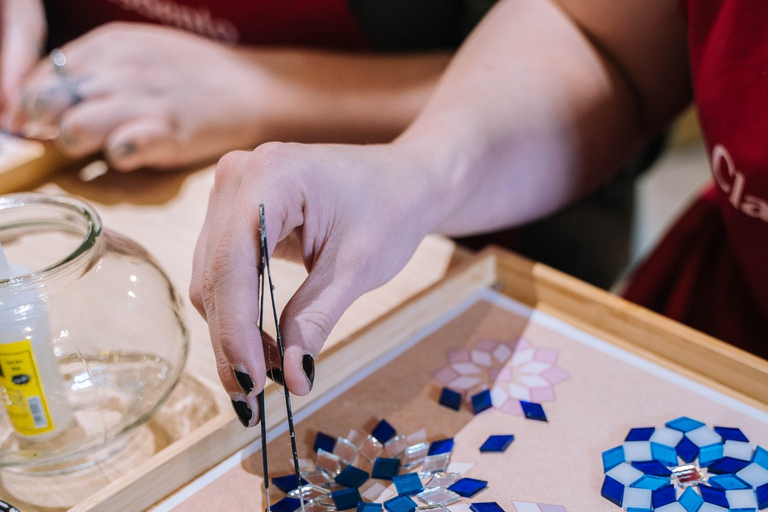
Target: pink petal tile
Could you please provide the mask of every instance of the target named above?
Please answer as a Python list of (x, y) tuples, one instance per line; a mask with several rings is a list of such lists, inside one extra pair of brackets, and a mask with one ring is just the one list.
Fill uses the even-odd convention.
[(475, 350), (479, 350), (484, 352), (489, 353), (493, 352), (499, 344), (498, 342), (492, 339), (487, 338), (483, 338), (478, 341), (475, 346)]
[(458, 377), (459, 377), (459, 373), (455, 371), (455, 370), (448, 366), (441, 369), (434, 373), (433, 377), (442, 384), (445, 385)]
[(458, 363), (467, 362), (471, 361), (469, 352), (465, 350), (460, 351), (450, 351), (448, 354), (448, 359), (450, 363)]
[(528, 388), (547, 387), (551, 386), (549, 382), (540, 376), (536, 375), (523, 375), (517, 377), (520, 383)]
[(480, 379), (473, 377), (466, 376), (462, 376), (449, 383), (450, 388), (458, 392), (465, 391), (480, 383)]
[(513, 505), (515, 508), (516, 512), (541, 512), (537, 503), (524, 502), (512, 501)]
[(510, 384), (508, 388), (508, 392), (511, 398), (516, 398), (514, 399), (521, 400), (530, 401), (530, 391), (527, 387), (516, 384)]
[(522, 350), (516, 350), (511, 359), (512, 366), (519, 366), (529, 362), (532, 360), (534, 353), (534, 348), (527, 348)]
[(497, 382), (499, 376), (502, 370), (501, 368), (489, 368), (487, 372), (489, 381), (490, 383), (494, 383)]
[(551, 384), (557, 384), (563, 381), (568, 379), (570, 376), (566, 371), (559, 367), (553, 366), (540, 375)]
[(515, 342), (514, 348), (517, 350), (523, 350), (528, 348), (532, 346), (530, 342), (525, 338), (521, 337), (520, 339)]
[(499, 371), (496, 381), (508, 382), (512, 382), (514, 375), (511, 367), (505, 366)]
[(546, 387), (539, 387), (530, 389), (530, 393), (531, 401), (536, 403), (551, 402), (555, 400), (554, 390), (548, 386)]
[(493, 351), (493, 355), (496, 360), (500, 363), (504, 363), (508, 361), (511, 356), (514, 350), (504, 344), (499, 344), (499, 346)]
[(490, 353), (477, 350), (473, 350), (471, 353), (471, 359), (475, 364), (486, 367), (490, 367), (492, 363), (492, 358)]
[(540, 511), (543, 512), (567, 512), (564, 506), (558, 505), (543, 504), (539, 504)]
[(543, 348), (537, 348), (535, 352), (534, 360), (542, 362), (554, 363), (558, 359), (559, 351), (555, 349)]
[(520, 400), (510, 399), (500, 408), (503, 412), (517, 416), (523, 416), (523, 411), (519, 401)]
[(483, 371), (477, 366), (469, 362), (464, 363), (456, 363), (452, 364), (452, 368), (461, 375), (472, 375), (479, 374)]
[(535, 360), (518, 367), (519, 371), (524, 373), (531, 374), (538, 374), (542, 373), (552, 366), (550, 363), (540, 362)]
[(506, 401), (509, 400), (509, 396), (507, 392), (500, 386), (495, 386), (491, 391), (491, 399), (493, 406), (497, 408), (501, 408)]

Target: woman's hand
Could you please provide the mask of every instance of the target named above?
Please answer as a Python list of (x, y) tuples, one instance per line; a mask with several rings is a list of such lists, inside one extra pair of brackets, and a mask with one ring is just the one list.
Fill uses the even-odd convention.
[[(297, 232), (308, 277), (285, 307), (280, 323), (285, 349), (285, 383), (294, 394), (306, 395), (313, 387), (314, 361), (330, 332), (348, 306), (362, 294), (387, 282), (403, 267), (442, 213), (435, 205), (440, 188), (430, 184), (426, 170), (413, 168), (415, 160), (392, 144), (371, 146), (312, 145), (268, 143), (251, 152), (236, 152), (226, 155), (218, 164), (205, 223), (196, 247), (190, 295), (193, 303), (208, 323), (221, 381), (236, 403), (245, 401), (256, 411), (255, 395), (264, 387), (265, 372), (280, 367), (273, 349), (267, 357), (261, 340), (258, 329), (258, 280), (260, 263), (259, 204), (265, 205), (269, 254), (292, 233)], [(243, 377), (234, 372), (247, 373), (254, 387), (237, 385)]]

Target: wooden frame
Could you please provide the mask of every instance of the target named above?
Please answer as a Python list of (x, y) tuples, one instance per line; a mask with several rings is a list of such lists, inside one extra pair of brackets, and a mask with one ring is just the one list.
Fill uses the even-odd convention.
[[(389, 314), (324, 352), (318, 363), (318, 373), (324, 377), (317, 380), (311, 399), (319, 398), (355, 373), (405, 342), (420, 330), (437, 321), (443, 314), (483, 289), (491, 287), (518, 301), (547, 313), (679, 373), (736, 397), (764, 410), (768, 409), (768, 362), (621, 299), (543, 265), (535, 263), (496, 248), (489, 248), (459, 265), (443, 280), (405, 303)], [(232, 415), (220, 415), (173, 444), (87, 500), (72, 508), (70, 512), (142, 511), (258, 437), (259, 429), (243, 429)], [(282, 395), (275, 386), (268, 386), (266, 394), (266, 413), (273, 422), (282, 421), (285, 415)], [(305, 398), (294, 400), (294, 410), (299, 411), (311, 401)]]

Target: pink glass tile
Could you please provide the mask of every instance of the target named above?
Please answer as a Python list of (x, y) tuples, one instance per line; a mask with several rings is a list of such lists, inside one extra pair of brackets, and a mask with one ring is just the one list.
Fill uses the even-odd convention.
[(448, 355), (448, 359), (450, 363), (457, 363), (468, 362), (471, 360), (469, 352), (465, 350), (459, 351), (451, 351)]
[(499, 344), (497, 348), (493, 351), (493, 355), (496, 360), (500, 363), (506, 363), (509, 359), (513, 353), (513, 349), (504, 344)]
[(480, 383), (480, 379), (475, 377), (461, 376), (450, 383), (450, 388), (456, 391), (463, 391), (467, 390)]
[(558, 505), (543, 504), (539, 504), (539, 508), (541, 512), (567, 512), (564, 506)]
[(478, 365), (486, 367), (490, 367), (492, 363), (492, 358), (490, 353), (482, 351), (476, 350), (471, 351), (471, 358), (472, 362)]
[(501, 408), (508, 399), (509, 401), (509, 396), (505, 389), (500, 386), (495, 386), (491, 391), (491, 399), (493, 406), (497, 408)]
[(555, 349), (543, 348), (536, 348), (535, 353), (534, 360), (542, 362), (554, 363), (558, 357), (559, 351)]
[(503, 412), (517, 416), (523, 416), (523, 411), (519, 401), (520, 400), (510, 399), (506, 403), (502, 405), (501, 409)]
[(535, 349), (529, 347), (521, 350), (520, 349), (516, 350), (511, 359), (513, 366), (519, 366), (526, 363), (530, 362), (533, 358), (534, 353)]
[(442, 384), (446, 385), (461, 375), (449, 366), (446, 366), (433, 374), (433, 377)]
[(475, 349), (488, 353), (492, 353), (499, 344), (498, 342), (492, 339), (487, 338), (483, 338), (478, 341), (475, 346)]
[(550, 385), (549, 381), (538, 375), (521, 375), (518, 380), (521, 384), (528, 388), (549, 387)]
[(528, 348), (531, 347), (531, 343), (525, 338), (522, 337), (515, 343), (514, 348), (516, 350), (523, 350)]
[(550, 363), (539, 362), (534, 360), (519, 367), (519, 370), (524, 373), (531, 374), (538, 374), (542, 373), (552, 366)]
[(559, 367), (554, 366), (542, 373), (541, 376), (551, 384), (557, 384), (563, 381), (568, 379), (570, 376), (566, 371)]
[(511, 367), (505, 366), (500, 370), (498, 375), (496, 381), (508, 382), (512, 382), (514, 376)]
[(474, 364), (469, 362), (463, 363), (453, 363), (452, 368), (461, 375), (471, 375), (480, 374), (483, 370)]
[(550, 387), (538, 387), (530, 389), (530, 393), (531, 401), (538, 403), (547, 402), (551, 402), (555, 400), (554, 390)]
[(511, 397), (520, 400), (530, 401), (530, 391), (527, 387), (517, 384), (510, 384), (508, 388), (508, 392)]

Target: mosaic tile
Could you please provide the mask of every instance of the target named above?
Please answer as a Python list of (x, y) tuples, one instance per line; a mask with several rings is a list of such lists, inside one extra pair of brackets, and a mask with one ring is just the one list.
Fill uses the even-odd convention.
[(471, 396), (472, 411), (476, 415), (491, 408), (493, 404), (491, 398), (490, 390), (488, 389), (482, 391)]
[(429, 450), (429, 443), (423, 442), (418, 444), (408, 447), (403, 454), (402, 465), (405, 470), (411, 469), (423, 463)]
[(504, 512), (504, 510), (498, 503), (494, 502), (477, 502), (471, 504), (470, 507), (473, 512)]
[(644, 427), (642, 428), (632, 428), (629, 432), (625, 439), (625, 442), (634, 441), (650, 441), (656, 429), (653, 427)]
[(335, 477), (335, 482), (346, 487), (353, 487), (358, 488), (369, 478), (369, 474), (365, 471), (349, 464)]
[(524, 416), (528, 419), (546, 422), (548, 421), (545, 413), (541, 404), (535, 403), (533, 402), (521, 401), (521, 406), (523, 410)]
[(351, 428), (347, 434), (346, 439), (359, 449), (363, 444), (366, 441), (367, 437), (354, 428)]
[(271, 511), (276, 512), (293, 512), (301, 508), (301, 501), (296, 498), (285, 497), (279, 501), (274, 504), (270, 506)]
[(736, 428), (722, 427), (715, 426), (714, 431), (720, 435), (724, 441), (731, 440), (745, 442), (749, 443), (749, 439), (743, 433), (740, 429)]
[(381, 419), (371, 432), (371, 436), (373, 437), (383, 445), (386, 443), (396, 435), (396, 431), (394, 427), (388, 423), (385, 419)]
[(417, 473), (407, 473), (405, 474), (393, 477), (393, 483), (397, 490), (398, 494), (405, 495), (412, 495), (420, 493), (424, 490), (421, 480)]
[(426, 477), (438, 472), (445, 472), (450, 461), (450, 453), (441, 454), (425, 457), (419, 474)]
[[(286, 493), (297, 488), (298, 486), (296, 475), (294, 473), (278, 477), (273, 477), (271, 480), (272, 484), (277, 487), (282, 491)], [(301, 485), (304, 486), (310, 483), (303, 478), (301, 478)]]
[(365, 499), (371, 501), (375, 501), (379, 499), (379, 498), (386, 489), (385, 486), (378, 482), (374, 482), (369, 488), (361, 492), (361, 496)]
[(461, 408), (462, 396), (461, 394), (446, 387), (444, 387), (441, 392), (439, 400), (440, 404), (447, 407), (458, 411)]
[(480, 452), (504, 452), (508, 447), (514, 440), (514, 435), (491, 435), (483, 444), (480, 448)]
[(445, 472), (446, 473), (440, 472), (434, 474), (427, 484), (427, 488), (446, 488), (461, 478), (461, 473)]
[(455, 482), (448, 487), (448, 489), (463, 497), (471, 498), (483, 490), (487, 488), (487, 481), (465, 477)]
[(294, 498), (299, 498), (299, 494), (303, 498), (305, 502), (314, 500), (321, 497), (330, 496), (331, 491), (325, 488), (315, 486), (311, 485), (306, 485), (299, 489), (298, 488), (291, 490), (288, 494), (288, 496)]
[(493, 363), (491, 354), (487, 352), (479, 350), (472, 350), (471, 353), (471, 361), (476, 365), (484, 367), (490, 367)]
[(391, 499), (384, 502), (384, 507), (390, 512), (413, 512), (417, 508), (417, 504), (408, 496), (404, 495), (399, 495)]
[(681, 417), (666, 423), (666, 426), (675, 430), (678, 430), (684, 433), (688, 432), (700, 427), (704, 426), (705, 424), (699, 421), (686, 417)]
[(358, 503), (362, 501), (361, 496), (357, 488), (349, 488), (337, 491), (336, 491), (331, 494), (332, 499), (338, 511), (356, 508)]
[(314, 451), (319, 451), (321, 448), (327, 452), (332, 453), (336, 442), (336, 438), (328, 435), (322, 432), (318, 431), (316, 435), (315, 440), (313, 446)]
[(336, 441), (335, 446), (332, 453), (337, 456), (340, 460), (346, 464), (354, 464), (358, 454), (358, 448), (353, 443), (346, 439), (339, 437)]
[(356, 512), (382, 512), (382, 505), (379, 503), (374, 503), (360, 502), (357, 507)]
[(392, 480), (399, 472), (401, 461), (397, 458), (384, 458), (380, 457), (375, 460), (371, 474), (372, 478), (388, 480)]
[(376, 438), (371, 435), (369, 435), (363, 442), (359, 448), (359, 454), (366, 458), (368, 461), (372, 462), (382, 453), (383, 449), (383, 444), (379, 442)]
[(431, 442), (429, 448), (427, 455), (429, 456), (438, 455), (446, 453), (451, 453), (454, 446), (454, 442), (453, 438), (448, 438), (444, 439), (438, 440)]
[(316, 463), (317, 467), (324, 470), (332, 476), (334, 476), (341, 472), (342, 468), (342, 462), (339, 457), (322, 449), (319, 449), (317, 454)]
[(452, 364), (464, 363), (472, 361), (471, 359), (469, 351), (463, 350), (456, 351), (450, 351), (448, 354), (448, 361)]
[(405, 438), (399, 435), (394, 437), (387, 442), (384, 447), (384, 452), (387, 456), (391, 458), (398, 457), (407, 449), (409, 445)]

